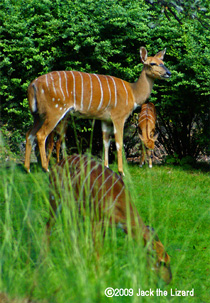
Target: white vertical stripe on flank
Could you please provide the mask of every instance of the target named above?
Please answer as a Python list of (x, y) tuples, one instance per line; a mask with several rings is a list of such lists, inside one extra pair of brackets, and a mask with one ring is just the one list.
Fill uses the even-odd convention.
[(67, 78), (65, 70), (64, 73), (63, 71), (66, 83), (66, 92), (68, 97), (69, 97), (68, 86)]
[(71, 162), (68, 164), (72, 166), (75, 161), (76, 160), (81, 157), (79, 156), (81, 155), (76, 155), (74, 159), (73, 157), (73, 161), (71, 158)]
[(52, 78), (52, 73), (50, 73), (50, 77), (52, 82), (53, 88), (55, 94), (56, 96), (56, 90), (53, 77)]
[(101, 99), (98, 107), (97, 110), (101, 110), (100, 109), (103, 103), (103, 90), (101, 81), (97, 74), (94, 74), (98, 80), (99, 82), (101, 93)]
[(49, 90), (49, 85), (47, 75), (46, 73), (45, 78), (47, 87)]
[[(112, 186), (110, 186), (103, 196), (101, 198), (98, 203), (98, 206), (107, 194), (114, 186), (119, 180), (121, 178), (119, 177), (114, 181), (116, 182), (112, 183)], [(105, 182), (102, 184), (105, 184), (108, 179), (108, 177)], [(109, 176), (113, 176), (113, 172), (112, 175)]]
[(74, 107), (76, 107), (76, 98), (75, 85), (75, 76), (73, 71), (70, 71), (71, 75), (72, 73), (73, 81), (73, 89), (74, 103)]
[[(79, 177), (83, 178), (85, 176), (86, 172), (85, 170), (87, 166), (90, 162), (88, 158), (87, 159), (85, 155), (83, 155), (80, 157), (80, 161), (79, 165), (81, 165), (75, 169), (75, 168), (74, 166), (75, 171), (73, 172), (75, 173), (74, 178), (76, 181), (76, 183)], [(82, 193), (82, 191), (80, 191), (80, 196)], [(83, 160), (83, 161), (81, 164), (81, 160)], [(78, 161), (76, 164), (77, 166)]]
[(128, 92), (123, 80), (121, 80), (122, 83), (126, 93), (126, 105), (128, 105)]
[(66, 159), (64, 157), (59, 163), (59, 165), (61, 168), (64, 163), (65, 163)]
[(65, 102), (65, 96), (62, 88), (61, 77), (60, 72), (57, 71), (57, 72), (59, 79), (59, 85), (61, 93), (63, 95), (63, 99)]
[(81, 104), (80, 109), (83, 110), (83, 93), (84, 95), (83, 88), (83, 77), (81, 72), (79, 72), (81, 79)]
[(115, 81), (112, 76), (108, 76), (112, 79), (114, 85), (115, 95), (115, 108), (117, 105), (117, 90)]
[[(84, 190), (85, 184), (88, 179), (91, 175), (94, 170), (98, 168), (99, 164), (97, 162), (88, 173), (86, 171), (86, 176), (83, 182), (82, 187), (80, 187), (80, 191), (82, 192)], [(90, 166), (91, 168), (91, 163), (92, 163), (90, 159), (89, 164), (90, 162)]]
[(63, 118), (66, 114), (66, 113), (72, 109), (72, 107), (70, 107), (66, 109), (64, 113), (63, 111), (62, 117), (61, 115), (60, 117), (56, 124), (54, 128), (56, 128), (56, 127), (58, 124)]
[[(113, 176), (113, 172), (109, 175), (108, 176), (101, 185), (98, 189), (98, 190), (94, 198), (94, 200), (99, 193), (102, 188), (103, 191), (103, 187), (106, 182)], [(104, 195), (102, 197), (98, 202), (99, 205), (102, 199), (103, 199)]]
[[(73, 178), (77, 183), (77, 178), (81, 175), (83, 176), (85, 172), (85, 169), (89, 161), (89, 159), (87, 159), (85, 155), (75, 155), (76, 157), (72, 160), (71, 158), (71, 162), (69, 164), (74, 170), (74, 174)], [(75, 163), (74, 163), (76, 159), (80, 160)], [(77, 168), (77, 164), (79, 165)]]
[(104, 170), (103, 168), (101, 172), (94, 181), (91, 187), (90, 192), (88, 197), (88, 201), (89, 200), (95, 185), (97, 181), (102, 175), (105, 171)]
[(90, 91), (91, 89), (90, 94), (90, 99), (88, 109), (89, 110), (91, 106), (92, 102), (93, 90), (92, 80), (92, 76), (93, 75), (89, 74), (88, 75), (90, 79)]
[(113, 207), (119, 197), (122, 193), (125, 187), (124, 185), (123, 185), (120, 191), (111, 205), (105, 209), (104, 210), (106, 211)]
[(111, 91), (109, 83), (108, 78), (109, 77), (105, 76), (107, 83), (109, 94), (109, 101), (106, 107), (107, 109), (110, 104), (111, 100)]

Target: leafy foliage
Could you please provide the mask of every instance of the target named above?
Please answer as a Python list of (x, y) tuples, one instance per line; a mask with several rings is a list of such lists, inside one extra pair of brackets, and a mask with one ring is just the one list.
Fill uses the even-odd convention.
[(210, 81), (210, 74), (209, 70), (210, 58), (210, 52), (207, 46), (209, 40), (208, 35), (205, 39), (204, 34), (205, 30), (200, 28), (192, 22), (177, 28), (170, 27), (167, 34), (175, 38), (168, 41), (168, 54), (173, 77), (170, 85), (158, 87), (158, 91), (156, 96), (158, 112), (158, 128), (160, 132), (159, 140), (163, 143), (169, 154), (177, 154), (180, 159), (187, 156), (190, 156), (196, 159), (200, 153), (209, 153), (210, 121), (209, 89)]
[[(97, 1), (89, 0), (80, 1), (74, 0), (39, 1), (35, 0), (5, 0), (0, 5), (0, 18), (2, 25), (0, 33), (1, 47), (0, 59), (1, 75), (0, 79), (1, 109), (1, 124), (4, 135), (9, 132), (15, 134), (15, 140), (12, 135), (10, 143), (15, 151), (32, 123), (32, 119), (29, 113), (28, 104), (26, 93), (29, 83), (38, 76), (53, 70), (76, 70), (114, 75), (130, 82), (136, 81), (142, 68), (138, 53), (140, 46), (146, 46), (150, 56), (167, 46), (166, 64), (172, 73), (172, 78), (168, 83), (159, 81), (155, 85), (151, 100), (155, 103), (159, 114), (158, 126), (160, 134), (159, 138), (164, 144), (169, 154), (177, 153), (180, 159), (186, 155), (197, 157), (200, 151), (210, 153), (209, 141), (210, 133), (210, 108), (209, 97), (210, 75), (209, 66), (210, 60), (209, 39), (209, 31), (199, 22), (195, 22), (189, 18), (183, 19), (181, 26), (173, 16), (169, 19), (165, 18), (164, 11), (155, 10), (143, 0), (101, 0)], [(91, 121), (76, 120), (76, 127), (78, 131), (91, 126)], [(84, 132), (87, 140), (91, 132)], [(208, 2), (204, 7), (209, 8)], [(204, 16), (209, 17), (207, 11)]]
[(203, 27), (210, 29), (209, 25), (209, 21), (210, 17), (208, 13), (209, 11), (209, 5), (207, 1), (203, 0), (193, 0), (195, 1), (189, 0), (172, 0), (174, 1), (168, 0), (145, 0), (145, 2), (149, 4), (152, 8), (154, 10), (164, 12), (165, 15), (169, 21), (171, 20), (171, 16), (173, 17), (181, 24), (185, 23), (185, 18), (195, 19), (198, 20)]

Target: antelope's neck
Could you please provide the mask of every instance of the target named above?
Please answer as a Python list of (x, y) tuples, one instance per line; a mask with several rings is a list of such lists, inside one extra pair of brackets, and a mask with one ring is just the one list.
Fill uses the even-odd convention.
[(146, 140), (150, 139), (148, 137), (148, 128), (145, 124), (145, 127), (141, 129), (142, 131), (142, 135), (145, 140)]
[(131, 84), (132, 89), (135, 101), (136, 104), (139, 105), (143, 104), (149, 97), (151, 93), (153, 87), (154, 81), (152, 78), (147, 76), (145, 71), (144, 68), (137, 82)]

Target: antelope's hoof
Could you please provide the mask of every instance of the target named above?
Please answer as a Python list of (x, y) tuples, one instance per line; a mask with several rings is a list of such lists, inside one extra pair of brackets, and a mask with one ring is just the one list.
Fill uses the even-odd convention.
[(125, 176), (124, 172), (119, 172), (119, 174), (121, 177), (121, 178), (125, 177)]
[(49, 169), (47, 168), (42, 167), (43, 172), (48, 173), (49, 173)]
[(24, 165), (24, 168), (27, 173), (30, 173), (30, 168), (29, 168)]

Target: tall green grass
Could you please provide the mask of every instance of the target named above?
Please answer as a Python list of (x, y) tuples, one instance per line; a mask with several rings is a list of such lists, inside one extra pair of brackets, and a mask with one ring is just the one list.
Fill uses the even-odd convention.
[[(155, 166), (151, 169), (145, 167), (140, 169), (137, 165), (127, 165), (125, 169), (126, 174), (125, 183), (142, 218), (147, 225), (153, 226), (171, 258), (171, 265), (173, 280), (169, 285), (165, 285), (152, 271), (148, 269), (146, 252), (141, 245), (132, 240), (121, 231), (114, 228), (109, 231), (101, 245), (99, 257), (96, 253), (88, 222), (84, 222), (78, 218), (78, 223), (72, 222), (67, 206), (58, 217), (52, 231), (50, 238), (50, 247), (48, 247), (45, 230), (47, 221), (49, 217), (49, 186), (48, 174), (42, 172), (40, 168), (35, 165), (31, 174), (26, 174), (21, 166), (14, 164), (7, 167), (1, 165), (0, 188), (0, 291), (6, 293), (12, 298), (24, 298), (29, 297), (36, 301), (65, 303), (72, 302), (144, 302), (209, 302), (210, 242), (210, 175), (197, 170), (183, 170), (179, 168), (164, 166)], [(133, 296), (117, 296), (108, 299), (104, 293), (106, 287), (133, 289)], [(140, 297), (136, 295), (139, 288), (146, 291), (159, 289), (168, 292), (168, 296)], [(194, 290), (195, 297), (178, 297), (170, 295), (172, 289), (174, 295), (175, 289), (184, 290)], [(117, 171), (117, 166), (113, 164), (112, 169)]]

